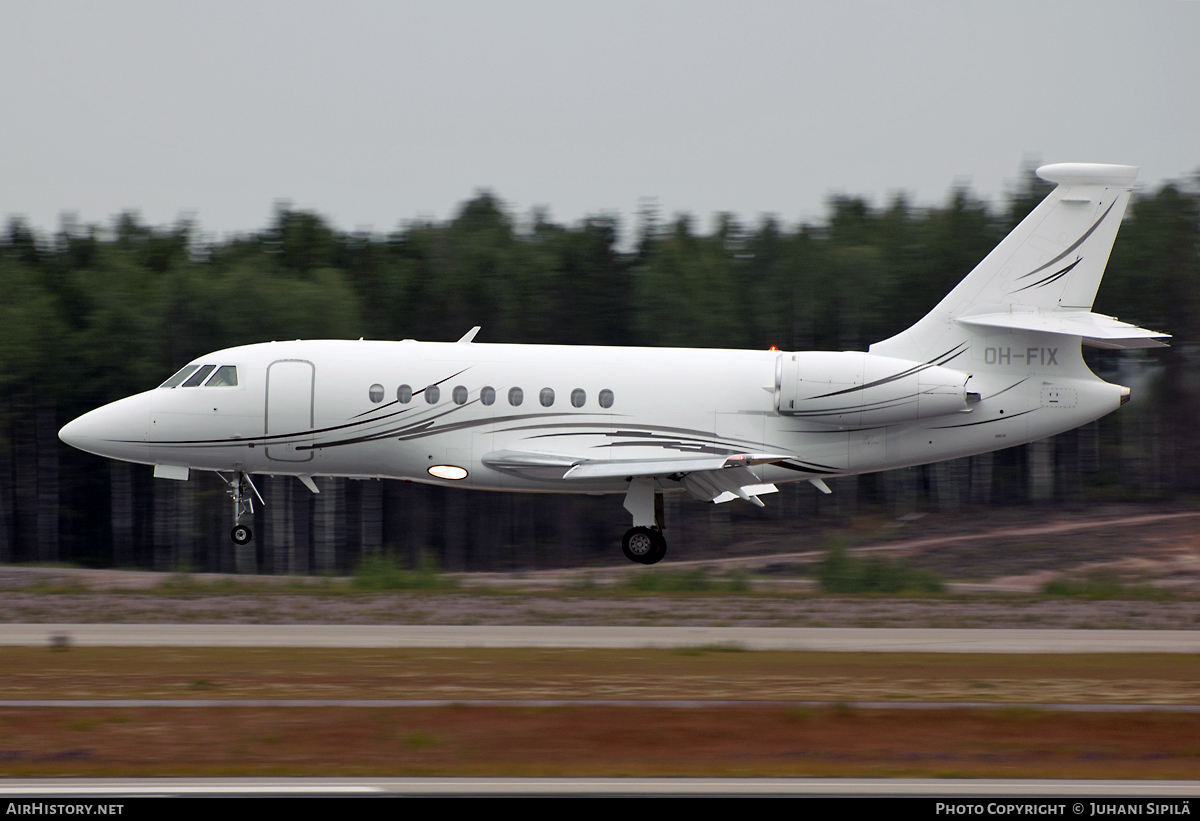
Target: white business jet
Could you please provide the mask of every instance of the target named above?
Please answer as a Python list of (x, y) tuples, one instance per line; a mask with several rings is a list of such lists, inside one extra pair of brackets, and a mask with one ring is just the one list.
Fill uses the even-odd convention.
[(807, 481), (828, 494), (826, 479), (941, 461), (1023, 444), (1075, 428), (1115, 410), (1129, 399), (1130, 389), (1101, 381), (1083, 362), (1081, 344), (1110, 348), (1156, 347), (1167, 336), (1093, 313), (1091, 308), (1138, 171), (1134, 166), (1055, 163), (1036, 172), (1058, 187), (925, 317), (903, 333), (870, 346), (869, 352), (805, 352), (487, 344), (474, 343), (475, 327), (456, 343), (325, 340), (263, 343), (221, 350), (193, 361), (157, 388), (95, 409), (61, 428), (60, 439), (77, 448), (114, 459), (151, 465), (160, 479), (187, 480), (192, 470), (216, 471), (228, 484), (238, 545), (253, 537), (243, 520), (253, 511), (253, 474), (293, 475), (315, 494), (314, 476), (399, 479), (493, 491), (622, 494), (633, 525), (624, 535), (622, 550), (631, 561), (653, 565), (665, 555), (661, 494), (679, 491), (717, 505), (739, 499), (757, 505), (782, 482)]

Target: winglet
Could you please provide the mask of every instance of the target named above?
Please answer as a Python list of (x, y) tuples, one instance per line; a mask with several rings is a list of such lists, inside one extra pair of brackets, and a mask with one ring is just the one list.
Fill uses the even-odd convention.
[(474, 326), (465, 334), (461, 338), (457, 340), (457, 343), (471, 343), (481, 329), (481, 326)]

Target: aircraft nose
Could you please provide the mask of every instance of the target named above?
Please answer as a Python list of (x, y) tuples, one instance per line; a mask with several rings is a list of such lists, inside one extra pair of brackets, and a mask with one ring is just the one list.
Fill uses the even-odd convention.
[(82, 415), (61, 428), (59, 432), (60, 440), (71, 446), (84, 451), (107, 457), (132, 461), (144, 461), (146, 457), (150, 409), (149, 393), (143, 393), (108, 404)]

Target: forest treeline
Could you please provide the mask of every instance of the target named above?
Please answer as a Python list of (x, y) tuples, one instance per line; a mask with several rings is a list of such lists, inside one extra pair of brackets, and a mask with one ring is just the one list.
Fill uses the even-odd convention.
[[(227, 540), (228, 516), (219, 481), (154, 482), (147, 469), (113, 463), (74, 451), (57, 441), (58, 426), (101, 404), (154, 386), (194, 357), (230, 345), (293, 338), (455, 339), (474, 324), (484, 327), (478, 341), (497, 342), (857, 350), (906, 328), (926, 312), (1046, 195), (1050, 186), (1028, 172), (1005, 203), (992, 205), (959, 188), (940, 207), (918, 208), (901, 196), (880, 208), (853, 196), (833, 198), (822, 223), (788, 226), (771, 217), (747, 226), (726, 214), (704, 233), (688, 215), (666, 219), (647, 207), (624, 244), (616, 219), (602, 215), (564, 226), (537, 212), (517, 220), (493, 194), (479, 193), (448, 220), (410, 223), (386, 236), (335, 230), (320, 214), (280, 207), (265, 230), (219, 241), (205, 240), (190, 224), (150, 227), (128, 212), (106, 226), (71, 224), (49, 236), (11, 219), (0, 240), (0, 561), (70, 561), (84, 564), (278, 572), (348, 570), (364, 551), (435, 552), (447, 567), (503, 567), (577, 563), (607, 554), (625, 523), (617, 500), (501, 496), (381, 482), (332, 482), (320, 498), (270, 479), (254, 545), (239, 554)], [(1189, 182), (1163, 185), (1134, 197), (1117, 240), (1094, 310), (1175, 335), (1170, 350), (1088, 354), (1093, 366), (1113, 381), (1135, 382), (1137, 401), (1092, 426), (1047, 442), (953, 463), (846, 481), (828, 503), (792, 488), (767, 513), (675, 502), (672, 514), (697, 550), (760, 523), (805, 516), (842, 515), (879, 504), (893, 511), (1061, 499), (1178, 497), (1199, 490), (1197, 432), (1200, 375), (1194, 344), (1200, 331), (1200, 188)]]

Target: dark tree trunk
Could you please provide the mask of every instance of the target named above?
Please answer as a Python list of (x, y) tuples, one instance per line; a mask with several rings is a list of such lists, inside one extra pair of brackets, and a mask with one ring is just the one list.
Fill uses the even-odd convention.
[(135, 567), (134, 547), (134, 517), (132, 465), (125, 462), (111, 461), (110, 468), (111, 521), (113, 554), (112, 559), (114, 567), (123, 568)]
[(361, 489), (360, 493), (362, 513), (361, 538), (362, 544), (361, 549), (362, 555), (373, 554), (378, 554), (382, 548), (383, 542), (383, 483), (377, 479), (360, 483)]
[(991, 503), (993, 494), (994, 453), (986, 453), (970, 457), (970, 500), (972, 504), (986, 505)]
[(39, 402), (36, 412), (37, 462), (37, 558), (43, 562), (56, 562), (60, 559), (59, 544), (59, 457), (55, 406), (51, 398)]
[(343, 537), (339, 540), (344, 546), (339, 564), (339, 572), (352, 573), (357, 568), (361, 558), (362, 540), (362, 488), (363, 482), (359, 480), (339, 480), (343, 486), (342, 497), (344, 502), (340, 507), (342, 513), (339, 534)]
[(263, 520), (262, 548), (263, 554), (262, 569), (265, 574), (287, 574), (293, 572), (292, 555), (294, 544), (294, 537), (292, 525), (291, 484), (295, 481), (292, 477), (280, 476), (272, 476), (263, 478), (266, 503)]
[(345, 479), (325, 477), (317, 481), (321, 492), (314, 498), (313, 522), (314, 570), (323, 573), (332, 573), (341, 569), (341, 551), (338, 546), (344, 543), (344, 524), (345, 520), (343, 491)]
[(443, 568), (449, 571), (462, 571), (465, 566), (465, 553), (467, 534), (467, 525), (466, 518), (468, 514), (464, 491), (451, 491), (445, 491), (445, 507), (446, 513), (443, 518), (444, 534), (444, 546)]
[(407, 485), (394, 480), (382, 480), (382, 539), (385, 550), (395, 556), (398, 560), (406, 556), (407, 546), (409, 537), (408, 524), (405, 508)]
[(404, 508), (407, 529), (406, 548), (409, 566), (415, 568), (419, 566), (424, 555), (433, 552), (433, 547), (430, 542), (430, 519), (428, 511), (430, 506), (431, 488), (417, 483), (406, 483), (403, 489), (405, 496)]
[(178, 483), (175, 495), (176, 517), (175, 525), (172, 569), (179, 571), (194, 571), (196, 567), (195, 543), (196, 533), (196, 497), (195, 488), (197, 479), (194, 474), (190, 480)]
[(174, 568), (174, 545), (177, 528), (176, 482), (172, 480), (158, 479), (153, 482), (154, 504), (153, 553), (152, 567), (157, 571), (168, 571)]
[(11, 563), (15, 560), (13, 518), (14, 520), (13, 473), (12, 456), (9, 439), (0, 437), (0, 563)]
[(297, 574), (307, 574), (311, 571), (312, 535), (311, 523), (313, 495), (306, 487), (293, 487), (292, 496), (293, 546), (290, 562), (291, 572)]

